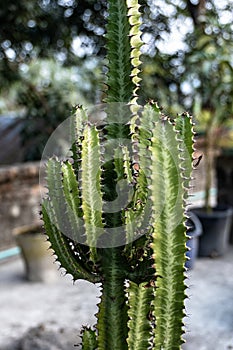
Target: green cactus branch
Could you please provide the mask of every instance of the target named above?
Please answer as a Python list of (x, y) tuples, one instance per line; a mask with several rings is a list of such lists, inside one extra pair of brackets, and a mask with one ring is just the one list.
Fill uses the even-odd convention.
[(151, 319), (152, 317), (151, 306), (154, 295), (154, 291), (152, 286), (148, 283), (143, 283), (139, 285), (131, 282), (128, 289), (129, 297), (129, 304), (130, 306), (128, 314), (129, 314), (129, 320), (128, 324), (129, 330), (127, 342), (128, 342), (128, 350), (143, 350), (148, 349), (151, 344), (152, 338), (152, 324)]
[(82, 350), (96, 350), (97, 348), (97, 342), (96, 335), (95, 331), (89, 328), (85, 327), (84, 328), (82, 331)]
[[(76, 233), (77, 229), (74, 225), (76, 221), (74, 221), (75, 215), (69, 206), (66, 200), (66, 192), (63, 184), (62, 163), (56, 159), (49, 159), (47, 167), (47, 180), (49, 191), (49, 196), (54, 212), (56, 216), (56, 221), (58, 225), (58, 229), (62, 232), (66, 232), (69, 237), (75, 238)], [(77, 209), (79, 208), (75, 208), (75, 213)], [(66, 213), (66, 215), (63, 214)]]
[(80, 142), (82, 137), (84, 125), (86, 124), (88, 120), (88, 116), (84, 109), (80, 106), (75, 106), (77, 107), (74, 107), (71, 113), (70, 122), (70, 129), (71, 145), (72, 157), (74, 161), (73, 163), (76, 174), (78, 177), (79, 167), (79, 163), (81, 159), (81, 152), (80, 146), (81, 148), (81, 142)]
[(100, 148), (99, 137), (97, 129), (91, 125), (87, 124), (84, 130), (83, 137), (81, 159), (82, 157), (81, 170), (82, 201), (83, 216), (86, 235), (86, 244), (91, 248), (91, 258), (95, 264), (98, 259), (96, 250), (98, 239), (103, 233), (102, 206), (103, 208), (100, 181), (100, 171), (101, 167), (100, 156)]
[[(187, 112), (177, 116), (174, 122), (174, 128), (178, 131), (178, 135), (180, 147), (180, 153), (181, 151), (180, 157), (182, 161), (183, 176), (184, 188), (189, 189), (191, 175), (193, 166), (192, 166), (194, 158), (193, 154), (195, 150), (194, 143), (194, 124), (191, 116)], [(188, 199), (188, 190), (184, 194), (184, 200)]]
[(182, 161), (180, 157), (179, 145), (177, 141), (178, 138), (171, 122), (164, 120), (157, 122), (153, 130), (152, 142), (150, 149), (152, 154), (151, 177), (151, 197), (153, 204), (153, 227), (154, 229), (152, 246), (155, 266), (157, 276), (155, 298), (153, 303), (154, 307), (154, 315), (156, 320), (155, 337), (155, 341), (153, 349), (158, 350), (162, 348), (165, 350), (174, 349), (179, 349), (182, 342), (185, 292), (186, 287), (184, 283), (186, 244), (187, 239), (186, 232), (183, 202), (184, 196), (184, 179), (181, 171)]
[(108, 86), (106, 102), (123, 102), (127, 103), (132, 100), (132, 99), (136, 93), (140, 79), (138, 76), (139, 72), (140, 60), (140, 48), (142, 44), (140, 37), (140, 19), (139, 6), (137, 1), (131, 0), (109, 0), (109, 13), (106, 38), (107, 40), (107, 53), (108, 67), (107, 86)]
[(71, 274), (74, 280), (84, 279), (90, 282), (95, 283), (101, 282), (101, 277), (96, 274), (91, 272), (90, 267), (88, 265), (88, 261), (79, 258), (78, 255), (75, 255), (71, 245), (71, 241), (58, 230), (58, 225), (56, 221), (56, 217), (52, 215), (53, 209), (49, 200), (45, 199), (42, 206), (42, 212), (44, 223), (45, 230), (51, 244), (51, 248), (54, 252), (57, 257), (57, 261), (59, 262), (61, 267), (65, 269), (67, 274)]

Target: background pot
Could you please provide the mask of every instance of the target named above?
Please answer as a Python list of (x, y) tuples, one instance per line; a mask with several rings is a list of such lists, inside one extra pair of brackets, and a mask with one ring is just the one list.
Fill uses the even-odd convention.
[(188, 220), (186, 222), (187, 227), (188, 225), (188, 229), (187, 234), (191, 237), (187, 242), (187, 246), (189, 250), (186, 254), (186, 255), (189, 259), (186, 261), (185, 266), (190, 269), (194, 267), (195, 261), (198, 254), (199, 242), (199, 237), (202, 233), (202, 226), (200, 221), (197, 216), (192, 212), (188, 212), (188, 216), (189, 216)]
[(42, 227), (39, 225), (31, 225), (19, 227), (13, 230), (17, 245), (20, 247), (22, 256), (24, 261), (25, 267), (26, 276), (29, 281), (36, 282), (52, 282), (56, 280), (58, 276), (57, 266), (54, 262), (54, 257), (52, 254), (52, 250), (49, 249), (50, 243), (46, 241), (46, 236), (42, 232)]
[(222, 206), (218, 206), (208, 213), (203, 209), (192, 209), (195, 214), (197, 215), (202, 224), (203, 229), (203, 233), (200, 238), (199, 245), (199, 256), (208, 257), (214, 257), (222, 255), (226, 252), (229, 242), (229, 238), (232, 220), (233, 211), (231, 207)]
[[(225, 205), (233, 207), (233, 148), (226, 148), (228, 149), (223, 149), (221, 153), (217, 159), (216, 165), (217, 185), (217, 192), (218, 196), (217, 200), (220, 205)], [(231, 226), (230, 241), (229, 239), (230, 244), (233, 244), (233, 225), (231, 225)]]

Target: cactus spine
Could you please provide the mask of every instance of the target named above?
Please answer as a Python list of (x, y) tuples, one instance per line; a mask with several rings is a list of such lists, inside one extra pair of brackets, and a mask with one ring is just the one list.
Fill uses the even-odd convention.
[[(83, 350), (143, 350), (147, 349), (162, 350), (180, 349), (182, 342), (185, 292), (185, 256), (186, 250), (185, 203), (191, 170), (193, 147), (193, 124), (190, 116), (186, 114), (178, 116), (174, 121), (163, 115), (157, 104), (152, 102), (143, 107), (137, 105), (137, 96), (140, 80), (140, 16), (138, 0), (109, 0), (109, 15), (107, 29), (107, 56), (108, 62), (107, 87), (105, 100), (107, 117), (102, 128), (90, 122), (88, 114), (80, 105), (76, 107), (71, 115), (72, 155), (73, 161), (63, 161), (53, 158), (48, 161), (47, 171), (48, 193), (42, 204), (42, 214), (46, 231), (58, 261), (75, 280), (84, 279), (94, 283), (101, 283), (102, 292), (97, 317), (96, 331), (84, 328), (82, 346)], [(117, 189), (126, 193), (128, 201), (117, 210), (111, 205), (117, 198)], [(122, 145), (122, 140), (127, 140), (126, 144)], [(113, 210), (105, 210), (108, 205)], [(116, 140), (120, 140), (116, 147)]]

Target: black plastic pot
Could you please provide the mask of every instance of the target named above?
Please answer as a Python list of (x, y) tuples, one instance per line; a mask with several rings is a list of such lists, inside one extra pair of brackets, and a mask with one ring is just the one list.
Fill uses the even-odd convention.
[(191, 237), (187, 242), (187, 246), (190, 250), (185, 255), (189, 258), (188, 259), (185, 264), (186, 268), (190, 269), (194, 267), (195, 261), (198, 254), (199, 241), (199, 237), (202, 233), (202, 226), (200, 221), (196, 215), (192, 212), (188, 212), (189, 217), (186, 223), (188, 227), (187, 234)]
[(203, 233), (200, 238), (199, 245), (199, 256), (206, 257), (215, 257), (223, 255), (226, 251), (228, 247), (232, 218), (233, 211), (231, 207), (222, 206), (218, 206), (209, 213), (206, 212), (203, 208), (193, 209), (192, 210), (198, 217), (202, 224), (203, 229)]
[[(226, 149), (222, 149), (221, 154), (217, 157), (216, 162), (217, 189), (218, 196), (217, 200), (220, 205), (225, 205), (233, 207), (233, 150), (232, 148), (228, 148)], [(233, 224), (231, 227), (230, 240), (229, 239), (230, 244), (233, 244)]]

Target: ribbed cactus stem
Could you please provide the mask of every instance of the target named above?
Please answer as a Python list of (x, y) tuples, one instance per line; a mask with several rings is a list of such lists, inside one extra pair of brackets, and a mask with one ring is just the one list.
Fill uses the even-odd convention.
[(108, 86), (106, 102), (118, 102), (127, 103), (131, 101), (136, 94), (141, 79), (137, 76), (140, 72), (139, 67), (141, 63), (140, 58), (140, 48), (142, 44), (140, 36), (141, 34), (139, 27), (140, 27), (140, 17), (138, 0), (109, 0), (109, 13), (106, 38), (107, 40), (107, 55), (108, 65), (107, 86)]
[(151, 344), (152, 336), (152, 318), (151, 305), (154, 295), (153, 285), (150, 285), (150, 283), (143, 283), (137, 286), (135, 283), (131, 283), (128, 290), (130, 307), (129, 314), (130, 319), (128, 324), (129, 328), (129, 333), (127, 341), (129, 350), (141, 350), (148, 349)]
[(103, 280), (102, 289), (101, 301), (99, 305), (99, 312), (97, 316), (98, 320), (97, 324), (98, 336), (98, 350), (102, 350), (117, 349), (126, 350), (128, 349), (126, 340), (128, 332), (127, 326), (128, 318), (128, 308), (126, 303), (125, 286), (125, 277), (121, 267), (122, 266), (121, 249), (119, 248), (109, 248), (104, 251), (101, 263), (102, 267)]

